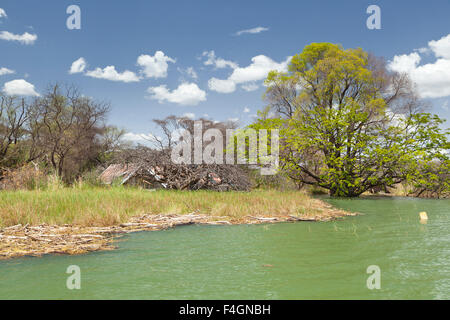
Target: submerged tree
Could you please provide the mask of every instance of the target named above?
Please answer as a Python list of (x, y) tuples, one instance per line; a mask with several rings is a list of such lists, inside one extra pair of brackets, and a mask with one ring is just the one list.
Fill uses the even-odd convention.
[(292, 58), (288, 73), (271, 71), (266, 79), (268, 107), (260, 116), (253, 128), (276, 128), (280, 130), (281, 146), (281, 168), (293, 179), (303, 183), (322, 187), (329, 190), (331, 195), (352, 197), (378, 186), (390, 186), (408, 179), (420, 179), (422, 174), (419, 168), (438, 158), (444, 163), (449, 161), (445, 151), (449, 146), (446, 134), (439, 129), (443, 121), (436, 116), (423, 112), (424, 107), (407, 75), (389, 72), (383, 60), (374, 57), (360, 49), (344, 49), (338, 45), (326, 43), (313, 43)]

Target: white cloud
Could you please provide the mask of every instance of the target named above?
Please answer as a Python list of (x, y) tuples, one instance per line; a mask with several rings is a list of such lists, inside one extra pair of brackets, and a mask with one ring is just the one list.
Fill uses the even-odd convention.
[(146, 76), (144, 77), (153, 78), (163, 78), (167, 77), (168, 62), (174, 63), (177, 61), (167, 56), (161, 51), (156, 51), (154, 56), (146, 55), (140, 55), (137, 60), (137, 64), (142, 68), (141, 72)]
[(182, 74), (185, 74), (192, 78), (192, 79), (197, 80), (198, 78), (198, 76), (194, 68), (193, 67), (189, 67), (185, 69), (179, 68), (176, 69)]
[(13, 80), (5, 83), (3, 88), (3, 92), (8, 95), (27, 96), (39, 96), (39, 95), (35, 90), (35, 89), (34, 85), (28, 82), (23, 79), (16, 79), (18, 80)]
[(211, 90), (223, 93), (230, 93), (235, 91), (236, 85), (241, 84), (244, 90), (251, 91), (256, 90), (255, 86), (257, 86), (256, 82), (265, 79), (271, 70), (276, 70), (282, 72), (287, 71), (287, 67), (292, 57), (288, 57), (285, 61), (278, 63), (266, 56), (262, 55), (258, 55), (251, 59), (252, 63), (246, 67), (239, 67), (234, 70), (228, 78), (223, 80), (215, 78), (210, 79), (208, 83), (209, 87)]
[(251, 110), (247, 107), (244, 107), (243, 113), (244, 112), (245, 113), (249, 113), (250, 111)]
[(206, 92), (202, 90), (194, 83), (183, 83), (178, 86), (178, 88), (171, 91), (167, 89), (166, 85), (162, 85), (157, 87), (149, 87), (146, 91), (153, 95), (149, 98), (157, 100), (161, 103), (165, 102), (165, 101), (182, 105), (196, 105), (201, 102), (206, 100)]
[[(102, 69), (98, 67), (94, 70), (87, 71), (83, 74), (90, 77), (114, 81), (129, 82), (138, 82), (144, 78), (142, 77), (153, 78), (161, 78), (167, 76), (168, 62), (175, 62), (175, 60), (164, 55), (163, 51), (157, 51), (154, 56), (146, 55), (140, 55), (137, 60), (137, 65), (141, 67), (140, 73), (144, 76), (139, 76), (134, 72), (127, 70), (121, 73), (116, 70), (114, 65), (108, 66)], [(73, 62), (69, 71), (70, 74), (81, 73), (85, 71), (87, 64), (85, 59), (82, 57)], [(186, 73), (193, 77), (197, 76), (193, 67), (186, 69)]]
[(215, 53), (212, 49), (211, 51), (207, 51), (203, 52), (202, 56), (207, 57), (207, 61), (204, 61), (204, 65), (212, 65), (216, 68), (220, 69), (228, 67), (234, 69), (238, 68), (238, 64), (232, 61), (226, 60), (222, 58), (216, 57)]
[(260, 87), (255, 83), (247, 83), (249, 84), (244, 84), (240, 87), (246, 91), (250, 92), (253, 91), (257, 90)]
[(208, 81), (208, 85), (209, 89), (220, 93), (229, 93), (234, 92), (236, 88), (236, 84), (232, 81), (227, 79), (221, 80), (223, 79), (212, 78)]
[(431, 52), (431, 50), (429, 48), (425, 47), (421, 48), (414, 50), (422, 54), (426, 54)]
[(86, 67), (86, 62), (84, 58), (82, 57), (80, 57), (80, 58), (73, 62), (69, 71), (69, 74), (81, 73), (84, 72), (84, 71)]
[(0, 34), (0, 39), (8, 41), (17, 41), (23, 44), (29, 45), (34, 43), (37, 39), (37, 35), (26, 32), (22, 35), (18, 34), (14, 34), (7, 31), (1, 31)]
[(258, 55), (251, 59), (252, 63), (248, 66), (243, 68), (239, 68), (235, 69), (229, 78), (236, 83), (242, 83), (262, 80), (266, 78), (268, 73), (272, 70), (283, 71), (283, 72), (287, 70), (287, 67), (291, 57), (280, 63), (274, 61), (268, 57), (263, 55)]
[(1, 68), (0, 69), (0, 76), (10, 74), (14, 74), (15, 72), (16, 71), (3, 67)]
[(136, 82), (140, 81), (140, 78), (133, 72), (126, 70), (124, 72), (120, 73), (116, 71), (115, 66), (108, 66), (104, 68), (103, 69), (99, 68), (94, 69), (96, 70), (88, 71), (87, 70), (86, 75), (90, 77), (109, 80), (111, 81), (132, 82)]
[(437, 58), (441, 58), (450, 59), (450, 34), (436, 41), (434, 40), (430, 41), (428, 44), (431, 50), (433, 51)]
[(239, 36), (243, 34), (256, 34), (264, 31), (268, 31), (269, 29), (270, 28), (262, 27), (254, 27), (256, 28), (247, 29), (236, 32), (236, 35)]
[[(413, 81), (417, 84), (419, 92), (423, 98), (436, 98), (450, 96), (450, 34), (436, 41), (433, 40), (428, 43), (428, 48), (422, 48), (416, 52), (408, 54), (394, 56), (393, 60), (389, 62), (388, 67), (394, 71), (408, 73)], [(419, 52), (423, 54), (427, 52), (432, 52), (436, 58), (435, 62), (420, 65), (421, 59)]]
[(189, 67), (186, 69), (186, 73), (194, 79), (198, 79), (198, 76), (194, 68), (193, 67)]
[(407, 55), (407, 54), (402, 55), (394, 56), (394, 60), (389, 63), (389, 68), (398, 72), (402, 73), (406, 72), (407, 73), (413, 71), (417, 66), (420, 62), (421, 58), (419, 54), (415, 52), (412, 53)]
[(195, 114), (193, 113), (184, 113), (183, 116), (184, 117), (191, 119), (195, 119)]
[(0, 8), (0, 18), (6, 18), (7, 16), (7, 15), (4, 9)]

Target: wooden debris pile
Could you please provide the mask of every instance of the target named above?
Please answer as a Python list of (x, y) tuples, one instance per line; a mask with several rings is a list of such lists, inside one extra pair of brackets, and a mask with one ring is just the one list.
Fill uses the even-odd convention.
[(120, 184), (137, 185), (148, 188), (162, 188), (180, 190), (189, 190), (246, 191), (250, 190), (251, 185), (250, 180), (246, 172), (240, 166), (221, 164), (222, 165), (210, 164), (174, 164), (167, 153), (144, 149), (135, 149), (131, 158), (132, 162), (125, 162), (131, 159), (125, 159), (124, 162), (112, 164), (102, 172), (99, 178), (104, 184), (111, 184), (115, 181), (119, 181)]

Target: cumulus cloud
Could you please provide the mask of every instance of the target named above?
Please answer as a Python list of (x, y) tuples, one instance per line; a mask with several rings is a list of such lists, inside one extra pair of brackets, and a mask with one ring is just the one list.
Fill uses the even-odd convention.
[(90, 77), (109, 80), (111, 81), (132, 82), (136, 82), (140, 81), (140, 78), (133, 72), (126, 70), (124, 72), (120, 73), (116, 71), (115, 66), (108, 66), (104, 68), (96, 68), (95, 70), (89, 71), (86, 72), (86, 75)]
[(15, 72), (16, 71), (3, 67), (1, 68), (0, 69), (0, 76), (10, 74), (14, 74)]
[(0, 18), (6, 18), (7, 16), (7, 15), (4, 9), (0, 8)]
[[(417, 84), (419, 92), (423, 98), (436, 98), (450, 96), (450, 34), (438, 40), (433, 40), (429, 42), (427, 48), (421, 48), (412, 53), (394, 56), (393, 60), (388, 63), (388, 68), (396, 72), (408, 73), (413, 81)], [(434, 62), (424, 64), (420, 65), (422, 58), (421, 54), (425, 54), (428, 52), (432, 52), (436, 59)]]
[(209, 79), (208, 84), (209, 89), (217, 92), (224, 93), (231, 93), (235, 91), (236, 90), (236, 86), (235, 82), (232, 81), (227, 79), (219, 79), (212, 77), (214, 78)]
[(238, 64), (234, 63), (236, 62), (226, 60), (222, 58), (217, 57), (215, 54), (214, 50), (210, 50), (212, 51), (203, 51), (202, 56), (207, 58), (208, 59), (204, 61), (204, 65), (211, 65), (218, 69), (229, 67), (233, 69), (234, 69), (238, 68)]
[(194, 83), (182, 83), (177, 88), (172, 91), (168, 90), (165, 84), (157, 87), (148, 87), (147, 92), (151, 94), (150, 98), (153, 99), (158, 100), (158, 103), (169, 102), (181, 105), (196, 105), (201, 102), (206, 100), (206, 92), (202, 90)]
[(10, 32), (6, 31), (1, 31), (0, 34), (0, 38), (1, 40), (12, 41), (17, 41), (21, 43), (26, 45), (30, 45), (34, 43), (37, 39), (37, 35), (35, 34), (31, 34), (27, 32), (23, 33), (22, 35), (18, 34), (14, 34)]
[(394, 56), (393, 60), (389, 62), (389, 68), (397, 72), (403, 73), (407, 73), (413, 71), (417, 66), (420, 62), (421, 58), (419, 54), (416, 52), (412, 52), (414, 53), (401, 55)]
[(141, 72), (145, 77), (150, 78), (163, 78), (167, 77), (168, 64), (169, 62), (174, 63), (177, 61), (167, 56), (161, 51), (156, 51), (154, 56), (148, 55), (140, 55), (137, 60), (137, 65), (142, 68)]
[[(167, 76), (168, 62), (174, 63), (175, 60), (167, 56), (161, 51), (157, 51), (154, 56), (146, 55), (140, 55), (137, 60), (137, 65), (141, 68), (140, 75), (132, 71), (126, 70), (122, 72), (117, 71), (114, 65), (108, 66), (104, 68), (97, 68), (93, 70), (85, 71), (87, 64), (86, 60), (82, 57), (73, 62), (69, 71), (70, 74), (83, 73), (87, 76), (95, 78), (104, 79), (112, 81), (131, 82), (138, 82), (144, 78), (163, 78)], [(187, 68), (186, 73), (192, 77), (196, 77), (195, 69), (191, 68)]]
[(243, 113), (244, 112), (245, 113), (249, 113), (250, 111), (251, 110), (247, 107), (244, 107)]
[(84, 72), (85, 69), (87, 64), (86, 63), (85, 59), (82, 57), (81, 57), (73, 62), (69, 71), (69, 74), (81, 73)]
[(235, 91), (237, 85), (242, 85), (242, 88), (247, 91), (252, 91), (258, 88), (257, 82), (265, 79), (271, 70), (276, 70), (282, 72), (287, 71), (287, 67), (291, 58), (289, 56), (285, 61), (278, 63), (266, 56), (262, 55), (258, 55), (251, 59), (252, 63), (246, 67), (239, 67), (234, 69), (230, 76), (226, 79), (221, 79), (213, 78), (209, 80), (208, 85), (211, 90), (223, 93), (230, 93)]
[(450, 59), (450, 34), (446, 35), (448, 36), (443, 37), (437, 41), (433, 40), (429, 42), (429, 48), (433, 51), (437, 58), (441, 58)]
[(237, 83), (242, 83), (262, 80), (266, 78), (268, 73), (272, 70), (282, 71), (282, 72), (286, 71), (289, 62), (291, 58), (290, 57), (284, 61), (280, 63), (274, 61), (268, 57), (263, 55), (258, 55), (251, 59), (252, 63), (248, 66), (243, 68), (238, 68), (234, 70), (229, 79)]
[(254, 27), (256, 28), (247, 29), (236, 32), (236, 35), (239, 36), (243, 34), (256, 34), (262, 32), (270, 30), (268, 29), (270, 28), (262, 27)]
[(2, 91), (7, 95), (14, 96), (12, 95), (21, 96), (39, 96), (39, 95), (35, 90), (35, 89), (34, 85), (28, 82), (23, 79), (16, 79), (18, 80), (13, 80), (5, 83)]

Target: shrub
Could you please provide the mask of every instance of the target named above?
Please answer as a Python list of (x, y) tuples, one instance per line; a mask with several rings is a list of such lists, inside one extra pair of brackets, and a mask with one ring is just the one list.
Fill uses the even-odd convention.
[(0, 183), (0, 188), (7, 190), (30, 190), (41, 189), (46, 188), (47, 184), (47, 177), (44, 171), (40, 169), (38, 165), (31, 164), (27, 164), (23, 166), (16, 169), (9, 169), (4, 172), (3, 177)]

